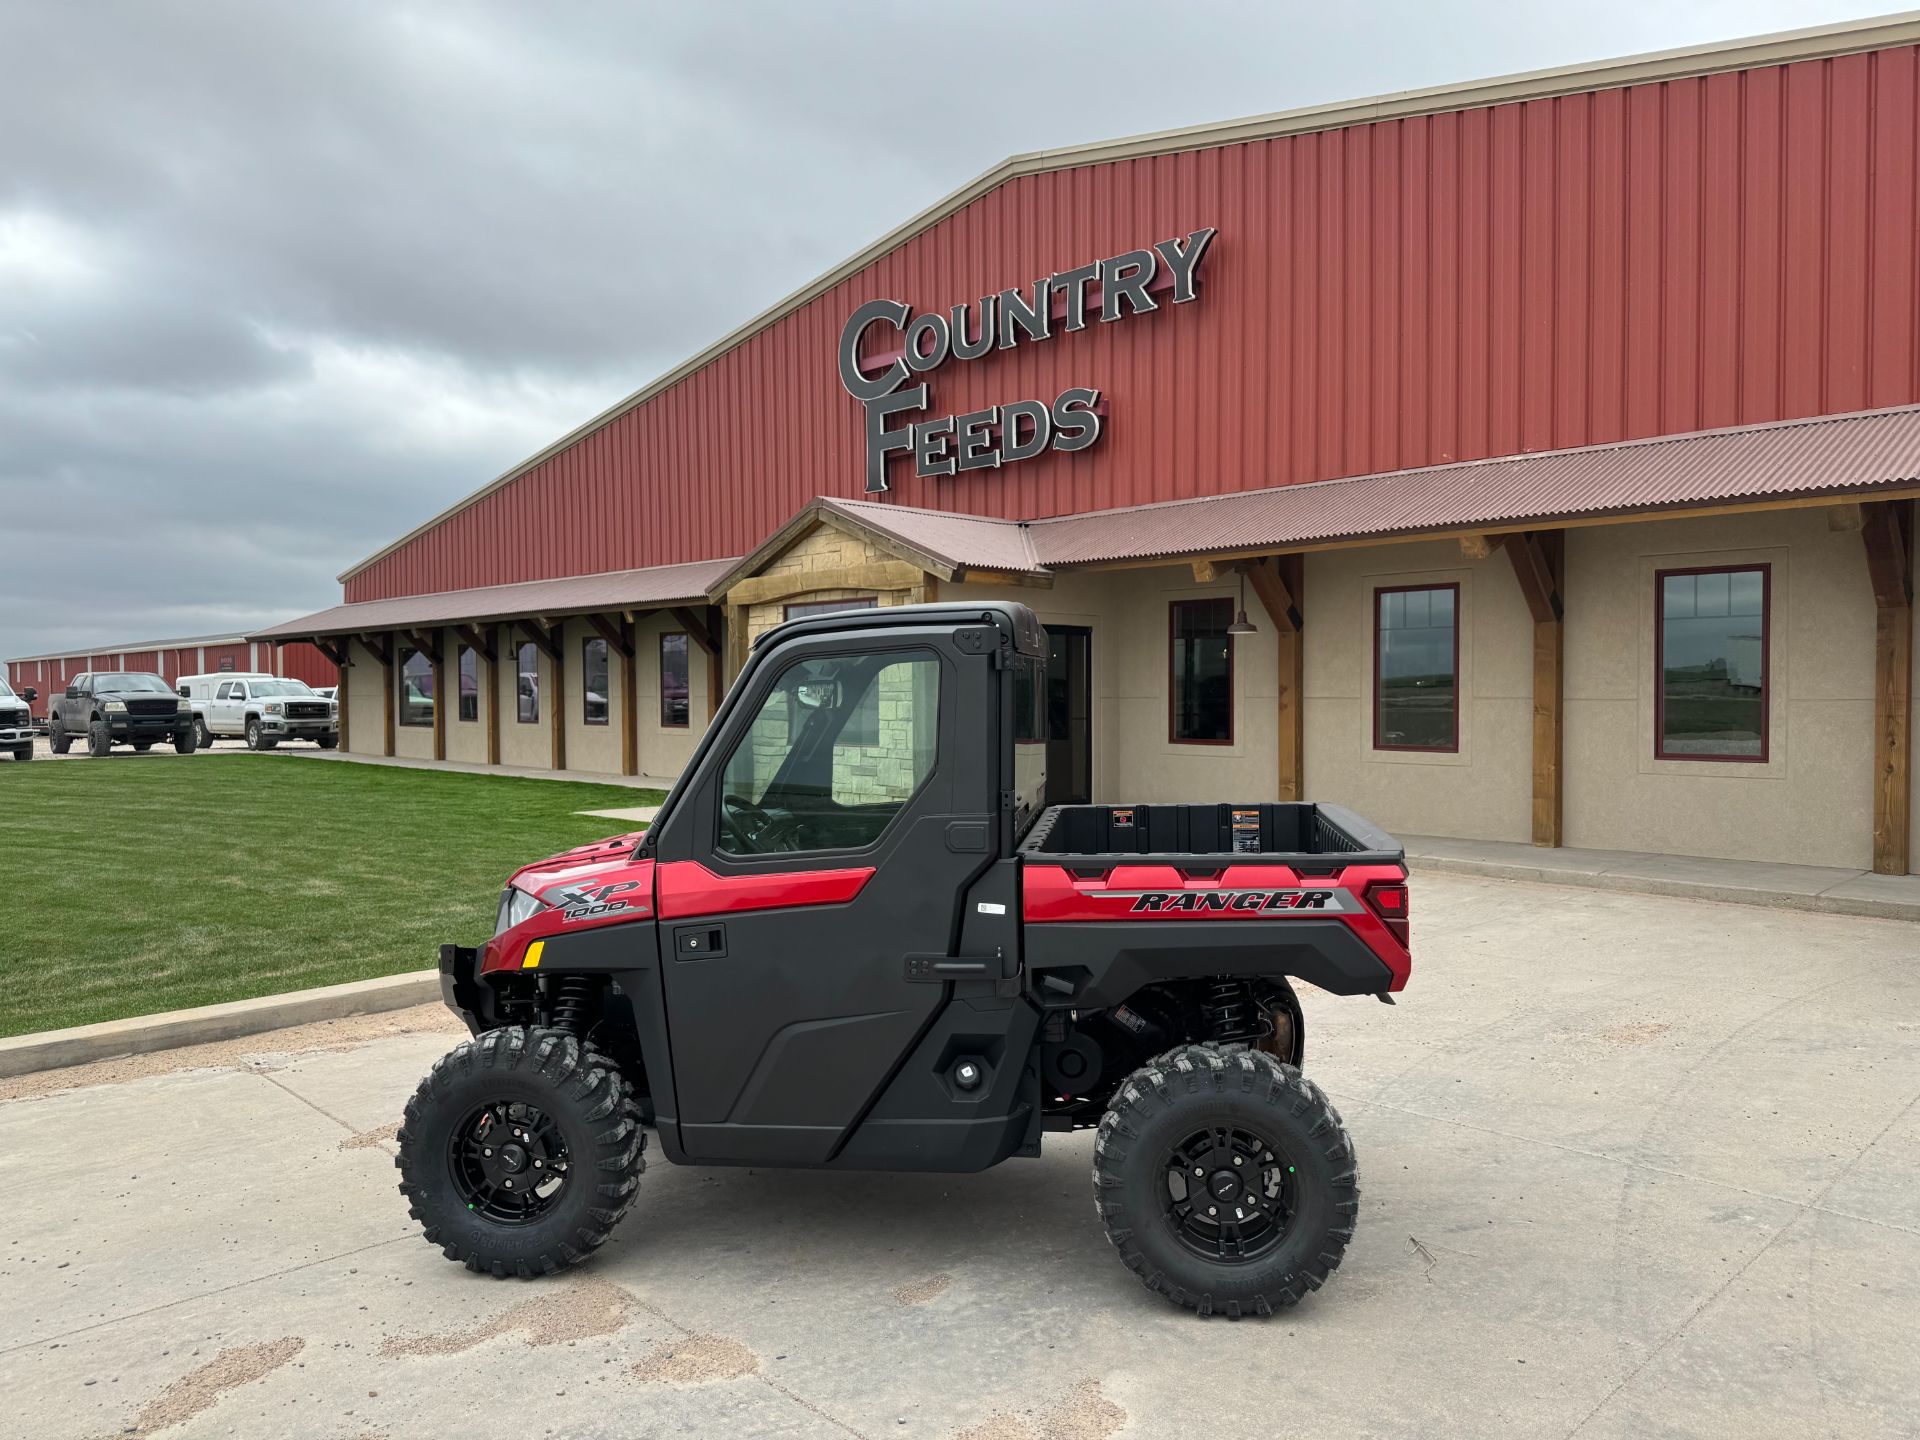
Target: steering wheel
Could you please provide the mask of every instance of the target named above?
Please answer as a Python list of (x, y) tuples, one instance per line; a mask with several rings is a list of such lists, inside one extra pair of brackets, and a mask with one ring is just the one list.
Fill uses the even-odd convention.
[(772, 822), (772, 817), (765, 809), (737, 794), (723, 794), (721, 802), (721, 815), (724, 826), (745, 850), (758, 850), (758, 840)]

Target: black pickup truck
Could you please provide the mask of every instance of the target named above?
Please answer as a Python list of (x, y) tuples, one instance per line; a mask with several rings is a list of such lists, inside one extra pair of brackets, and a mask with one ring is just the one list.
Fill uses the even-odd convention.
[(1095, 1199), (1111, 1242), (1149, 1287), (1202, 1313), (1267, 1314), (1318, 1287), (1341, 1259), (1359, 1213), (1354, 1153), (1338, 1113), (1301, 1069), (1305, 1032), (1290, 976), (1339, 994), (1390, 998), (1410, 977), (1407, 874), (1399, 846), (1357, 816), (1327, 805), (1276, 803), (1041, 806), (1043, 749), (1015, 744), (1048, 640), (1026, 606), (998, 603), (898, 607), (798, 619), (764, 635), (651, 828), (531, 864), (510, 877), (489, 942), (441, 949), (443, 993), (475, 1035), (436, 1065), (406, 1108), (397, 1161), (413, 1214), (448, 1257), (494, 1276), (539, 1276), (586, 1258), (633, 1202), (650, 1120), (674, 1163), (970, 1172), (1040, 1151), (1045, 1134), (1092, 1128)]
[(74, 676), (63, 692), (51, 697), (48, 736), (53, 754), (67, 754), (75, 738), (84, 738), (90, 757), (104, 757), (115, 744), (128, 744), (143, 753), (159, 742), (170, 741), (179, 754), (190, 754), (197, 748), (191, 708), (156, 674), (132, 672), (87, 672)]

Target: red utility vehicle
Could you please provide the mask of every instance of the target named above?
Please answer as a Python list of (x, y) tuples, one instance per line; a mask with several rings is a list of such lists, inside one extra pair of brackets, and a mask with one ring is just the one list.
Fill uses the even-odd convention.
[(799, 619), (764, 635), (652, 828), (535, 863), (512, 876), (485, 946), (441, 949), (442, 990), (475, 1035), (437, 1064), (407, 1107), (398, 1161), (413, 1212), (448, 1257), (497, 1276), (546, 1274), (586, 1258), (632, 1204), (649, 1124), (674, 1163), (969, 1172), (1040, 1151), (1045, 1134), (1092, 1127), (1095, 1200), (1112, 1244), (1149, 1287), (1202, 1313), (1267, 1314), (1322, 1284), (1352, 1238), (1358, 1198), (1353, 1150), (1336, 1110), (1300, 1069), (1305, 1035), (1293, 977), (1337, 993), (1388, 998), (1409, 979), (1407, 870), (1392, 838), (1335, 806), (1287, 803), (1042, 806), (1044, 747), (1015, 743), (1031, 733), (1047, 636), (1026, 606), (995, 602), (872, 609)]

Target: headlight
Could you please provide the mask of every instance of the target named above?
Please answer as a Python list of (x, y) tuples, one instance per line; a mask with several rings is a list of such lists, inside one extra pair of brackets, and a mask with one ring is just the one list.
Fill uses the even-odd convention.
[(269, 701), (263, 706), (266, 713), (278, 715), (283, 713), (285, 708), (283, 702), (273, 701)]
[(107, 713), (125, 713), (127, 708), (125, 702), (110, 699), (105, 702), (104, 708)]
[(496, 935), (516, 926), (546, 907), (542, 901), (532, 894), (510, 886), (503, 893), (500, 904), (496, 928)]

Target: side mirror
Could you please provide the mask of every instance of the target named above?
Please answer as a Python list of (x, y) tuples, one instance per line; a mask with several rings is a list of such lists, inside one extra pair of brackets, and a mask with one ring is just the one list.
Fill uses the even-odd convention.
[(23, 698), (30, 704), (34, 702), (38, 699), (38, 693), (36, 689), (32, 687), (27, 687), (22, 692)]
[(840, 705), (841, 686), (838, 681), (803, 683), (795, 688), (795, 696), (801, 706), (810, 709), (838, 709)]
[(65, 698), (79, 698), (80, 693), (78, 687), (74, 686), (68, 686), (65, 692)]

